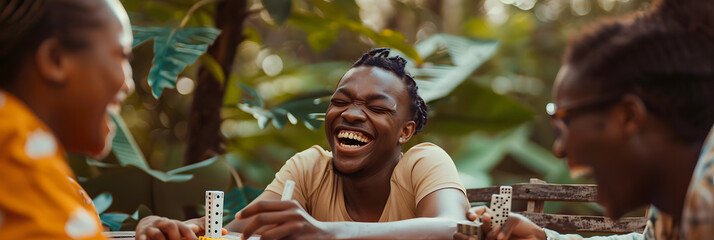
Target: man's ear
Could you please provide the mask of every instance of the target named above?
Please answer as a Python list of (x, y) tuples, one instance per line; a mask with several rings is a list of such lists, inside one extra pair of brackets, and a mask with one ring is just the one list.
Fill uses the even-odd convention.
[(37, 66), (38, 72), (48, 84), (57, 85), (61, 85), (65, 84), (66, 74), (66, 53), (57, 39), (53, 38), (49, 38), (40, 43), (34, 56), (34, 61)]
[(410, 140), (410, 139), (414, 134), (416, 125), (414, 121), (408, 121), (403, 125), (399, 134), (399, 144), (403, 145), (404, 144)]
[(645, 124), (648, 113), (646, 106), (642, 99), (638, 96), (633, 94), (628, 94), (623, 97), (621, 104), (622, 108), (622, 113), (619, 119), (623, 125), (622, 124), (624, 132), (629, 135), (634, 133), (640, 130)]

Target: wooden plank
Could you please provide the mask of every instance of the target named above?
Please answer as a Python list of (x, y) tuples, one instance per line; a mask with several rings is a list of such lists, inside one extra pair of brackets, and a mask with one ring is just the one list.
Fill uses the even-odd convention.
[[(541, 200), (529, 200), (527, 201), (527, 205), (526, 212), (544, 213), (544, 204), (545, 202)], [(546, 184), (546, 182), (542, 180), (535, 178), (531, 178), (529, 183), (536, 184)]]
[[(593, 184), (543, 184), (524, 183), (511, 185), (513, 188), (513, 199), (518, 200), (532, 200), (555, 201), (591, 202), (595, 202), (597, 194), (597, 186)], [(467, 196), (470, 202), (488, 202), (491, 198), (491, 194), (496, 194), (499, 190), (499, 186), (494, 186), (492, 187), (472, 189), (467, 189)]]
[(643, 233), (647, 220), (645, 217), (633, 217), (623, 218), (617, 221), (612, 221), (609, 217), (597, 216), (561, 215), (555, 214), (535, 213), (521, 212), (519, 213), (528, 218), (539, 226), (543, 227), (563, 233), (586, 232), (617, 234), (624, 234), (634, 232)]

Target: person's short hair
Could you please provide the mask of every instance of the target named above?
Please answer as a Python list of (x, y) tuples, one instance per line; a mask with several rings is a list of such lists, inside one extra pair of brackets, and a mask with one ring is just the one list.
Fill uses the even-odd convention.
[(102, 5), (102, 1), (78, 0), (0, 0), (0, 71), (4, 75), (0, 80), (0, 89), (11, 84), (19, 77), (17, 75), (25, 59), (35, 53), (38, 46), (45, 40), (52, 37), (57, 38), (62, 46), (74, 50), (85, 48), (88, 44), (82, 31), (87, 29), (100, 27), (102, 22), (98, 14), (89, 14)]
[(663, 1), (656, 4), (651, 11), (619, 19), (601, 22), (571, 41), (564, 56), (564, 63), (576, 69), (578, 79), (574, 80), (601, 96), (623, 95), (630, 93), (637, 95), (642, 99), (650, 112), (662, 119), (684, 142), (703, 142), (714, 123), (714, 25), (712, 21), (714, 12), (713, 1), (705, 0), (684, 0), (682, 1)]
[(390, 71), (403, 80), (407, 88), (409, 94), (410, 104), (410, 110), (412, 115), (412, 119), (416, 124), (416, 132), (420, 132), (427, 121), (427, 107), (423, 99), (418, 94), (418, 87), (412, 76), (405, 70), (405, 68), (407, 61), (403, 58), (399, 56), (395, 56), (389, 57), (390, 49), (388, 48), (375, 48), (364, 54), (351, 67), (368, 66), (378, 67)]

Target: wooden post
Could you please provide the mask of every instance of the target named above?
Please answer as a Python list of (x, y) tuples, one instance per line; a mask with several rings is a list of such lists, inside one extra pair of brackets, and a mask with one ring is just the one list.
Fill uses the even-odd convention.
[[(540, 213), (544, 213), (544, 201), (540, 200), (531, 200), (527, 201), (527, 207), (526, 212)], [(535, 178), (531, 178), (529, 183), (540, 184), (545, 184), (546, 182), (542, 180)]]
[(247, 0), (223, 0), (217, 4), (215, 16), (215, 25), (222, 31), (220, 35), (208, 49), (206, 54), (211, 55), (220, 64), (226, 78), (223, 83), (216, 79), (203, 64), (199, 69), (196, 88), (193, 95), (193, 100), (189, 116), (187, 145), (183, 161), (184, 165), (196, 163), (217, 155), (225, 154), (224, 140), (220, 130), (222, 119), (220, 113), (223, 106), (224, 95), (235, 58), (236, 50), (245, 37), (243, 35), (243, 23), (247, 15)]

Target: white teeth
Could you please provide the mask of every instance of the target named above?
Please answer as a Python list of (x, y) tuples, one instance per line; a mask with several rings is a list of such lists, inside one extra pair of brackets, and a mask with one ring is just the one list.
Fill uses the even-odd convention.
[(343, 147), (350, 148), (356, 148), (361, 146), (358, 145), (347, 145), (342, 143), (338, 143)]
[[(361, 142), (366, 143), (370, 142), (371, 140), (359, 132), (356, 132), (343, 130), (339, 132), (337, 136), (339, 138), (344, 138), (356, 140)], [(348, 145), (342, 145), (345, 146), (350, 146)], [(357, 147), (359, 146), (354, 146)]]

